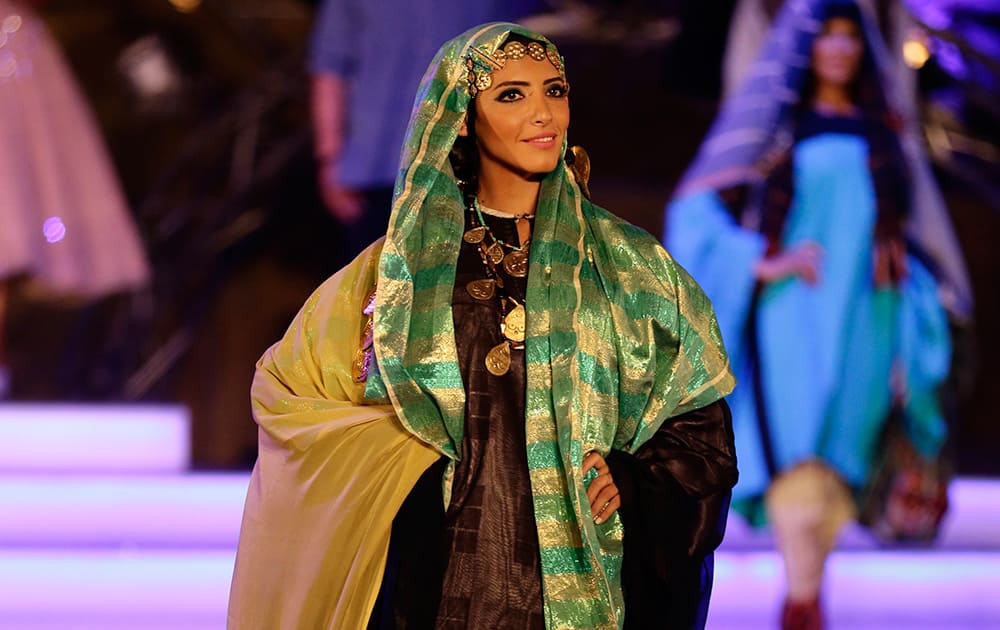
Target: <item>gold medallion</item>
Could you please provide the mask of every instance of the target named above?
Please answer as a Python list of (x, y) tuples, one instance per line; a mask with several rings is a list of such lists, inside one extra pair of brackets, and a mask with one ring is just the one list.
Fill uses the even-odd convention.
[(491, 279), (480, 279), (469, 282), (466, 286), (467, 292), (474, 298), (478, 300), (488, 300), (493, 297), (495, 288), (495, 282)]
[(494, 264), (499, 264), (504, 258), (504, 254), (503, 249), (499, 242), (494, 242), (487, 250), (486, 252)]
[(469, 243), (478, 244), (484, 240), (486, 232), (486, 228), (483, 226), (479, 226), (470, 229), (464, 233), (463, 240)]
[(505, 374), (509, 371), (511, 361), (510, 348), (508, 341), (504, 341), (490, 350), (485, 359), (485, 366), (490, 373), (496, 376), (501, 376)]
[(521, 278), (526, 276), (528, 271), (528, 254), (523, 250), (515, 250), (506, 255), (503, 260), (503, 265), (505, 269), (511, 276)]
[(525, 330), (526, 314), (523, 305), (518, 305), (506, 315), (503, 321), (503, 334), (509, 340), (515, 342), (523, 342), (525, 338)]

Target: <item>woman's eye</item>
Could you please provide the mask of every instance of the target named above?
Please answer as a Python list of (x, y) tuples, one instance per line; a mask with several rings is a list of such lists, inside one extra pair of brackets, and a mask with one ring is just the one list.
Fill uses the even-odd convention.
[(564, 84), (551, 85), (547, 91), (547, 95), (551, 97), (559, 98), (563, 97), (567, 95), (569, 90), (568, 86)]
[(504, 91), (500, 93), (497, 97), (497, 101), (508, 102), (518, 100), (522, 95), (520, 90), (512, 88)]

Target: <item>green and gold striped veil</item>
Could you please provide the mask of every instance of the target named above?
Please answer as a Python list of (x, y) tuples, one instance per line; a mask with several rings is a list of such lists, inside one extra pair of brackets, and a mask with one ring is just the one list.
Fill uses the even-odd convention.
[[(623, 604), (620, 582), (622, 525), (617, 515), (598, 526), (591, 519), (580, 464), (589, 450), (636, 449), (669, 417), (710, 404), (730, 392), (734, 384), (711, 305), (700, 289), (650, 235), (592, 204), (582, 193), (572, 171), (563, 162), (542, 181), (529, 260), (526, 344), (526, 444), (540, 545), (546, 620), (548, 628), (620, 628)], [(458, 365), (451, 300), (466, 211), (448, 156), (471, 101), (467, 61), (474, 48), (489, 56), (513, 33), (550, 45), (544, 37), (514, 24), (494, 23), (474, 28), (443, 45), (422, 80), (403, 147), (389, 227), (378, 265), (374, 326), (375, 367), (367, 383), (368, 399), (389, 399), (404, 428), (452, 460), (460, 459), (466, 397)], [(449, 496), (450, 478), (445, 480), (445, 501)]]

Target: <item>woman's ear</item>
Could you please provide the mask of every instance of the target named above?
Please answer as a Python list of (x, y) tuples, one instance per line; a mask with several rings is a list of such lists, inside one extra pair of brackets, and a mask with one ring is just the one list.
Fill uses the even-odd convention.
[(467, 112), (463, 117), (461, 125), (458, 131), (458, 136), (463, 137), (468, 137), (468, 123), (467, 125), (468, 117)]

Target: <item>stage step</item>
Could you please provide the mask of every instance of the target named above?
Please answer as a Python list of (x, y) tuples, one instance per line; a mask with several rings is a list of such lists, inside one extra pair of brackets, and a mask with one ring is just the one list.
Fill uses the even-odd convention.
[[(937, 549), (958, 550), (1000, 550), (1000, 480), (984, 478), (959, 478), (953, 480), (949, 487), (949, 509), (942, 524), (938, 537), (930, 547)], [(748, 525), (739, 514), (731, 512), (722, 549), (729, 551), (755, 551), (770, 550), (774, 548), (772, 535), (767, 528), (756, 529)], [(857, 525), (847, 526), (836, 544), (839, 550), (859, 551), (883, 549), (883, 545), (867, 530)]]
[(183, 472), (190, 467), (190, 414), (184, 406), (168, 404), (90, 404), (6, 403), (0, 405), (0, 473), (58, 472), (157, 473)]
[[(832, 555), (828, 568), (824, 605), (833, 630), (861, 629), (999, 629), (1000, 622), (1000, 552), (958, 552), (927, 550), (923, 551), (839, 551)], [(765, 552), (721, 552), (717, 554), (715, 580), (708, 627), (739, 629), (776, 628), (784, 592), (781, 559), (775, 551)]]
[(0, 630), (21, 630), (61, 627), (67, 629), (90, 628), (131, 628), (138, 630), (157, 628), (183, 630), (190, 628), (223, 630), (234, 559), (234, 551), (0, 550)]
[[(0, 550), (0, 629), (37, 630), (44, 628), (88, 628), (185, 629), (223, 629), (234, 555), (231, 551)], [(832, 630), (879, 628), (996, 630), (1000, 625), (1000, 553), (928, 552), (836, 552), (831, 559), (826, 604)], [(708, 628), (773, 629), (782, 594), (780, 560), (775, 552), (722, 552), (717, 557), (715, 586)]]
[[(236, 543), (249, 477), (247, 473), (191, 473), (175, 475), (136, 475), (0, 474), (0, 547), (65, 545), (106, 546), (127, 545), (173, 547), (232, 547)], [(1000, 481), (984, 479), (957, 479), (950, 488), (951, 508), (933, 548), (951, 550), (1000, 550)], [(725, 551), (761, 551), (774, 549), (770, 531), (752, 529), (736, 514), (731, 514), (723, 547)], [(839, 542), (839, 550), (878, 550), (880, 546), (865, 529), (849, 526)]]
[[(185, 408), (174, 405), (14, 405), (0, 405), (0, 630), (223, 630), (237, 539), (250, 474), (189, 472), (190, 419)], [(826, 599), (830, 630), (904, 628), (911, 630), (1000, 629), (1000, 491), (1000, 480), (958, 479), (950, 487), (951, 509), (936, 545), (925, 549), (883, 549), (860, 527), (847, 531), (831, 561)], [(751, 529), (734, 513), (725, 542), (716, 559), (716, 580), (709, 626), (713, 630), (773, 630), (783, 594), (781, 564), (768, 531)]]
[(136, 546), (182, 548), (235, 548), (250, 475), (242, 473), (189, 473), (176, 475), (125, 476), (95, 475), (0, 475), (0, 547)]

